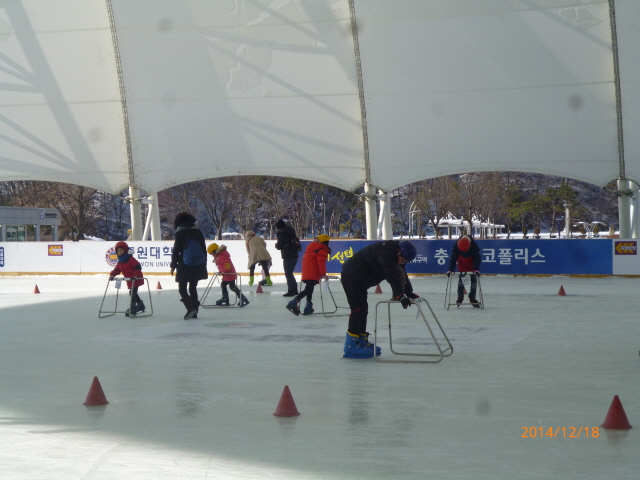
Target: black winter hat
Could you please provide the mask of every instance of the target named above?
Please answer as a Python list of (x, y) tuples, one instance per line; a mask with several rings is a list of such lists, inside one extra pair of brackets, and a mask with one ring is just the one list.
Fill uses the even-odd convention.
[(194, 226), (196, 222), (196, 218), (192, 215), (186, 212), (182, 212), (177, 214), (174, 221), (174, 225), (176, 229), (179, 227), (184, 227), (189, 228)]
[(284, 220), (282, 219), (281, 219), (277, 221), (275, 225), (277, 229), (281, 230), (285, 228), (286, 224)]

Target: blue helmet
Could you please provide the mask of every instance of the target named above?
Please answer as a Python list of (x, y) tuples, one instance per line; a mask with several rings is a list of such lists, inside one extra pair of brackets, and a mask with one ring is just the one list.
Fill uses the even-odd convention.
[(415, 246), (409, 241), (400, 241), (399, 244), (400, 254), (409, 262), (415, 259), (417, 255), (417, 251)]

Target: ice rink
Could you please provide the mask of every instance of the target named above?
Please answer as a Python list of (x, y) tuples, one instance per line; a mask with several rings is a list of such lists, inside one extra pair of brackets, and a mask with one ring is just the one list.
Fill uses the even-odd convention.
[[(285, 310), (285, 277), (274, 277), (274, 285), (255, 294), (256, 286), (243, 288), (251, 303), (246, 307), (201, 309), (197, 320), (186, 321), (173, 278), (166, 276), (149, 277), (153, 315), (144, 318), (98, 317), (107, 276), (0, 276), (0, 318), (2, 333), (0, 384), (0, 479), (240, 479), (476, 479), (637, 479), (640, 471), (640, 327), (639, 278), (482, 277), (485, 309), (444, 308), (446, 276), (411, 278), (416, 292), (427, 297), (455, 350), (437, 364), (395, 364), (341, 359), (347, 316), (322, 316), (318, 288), (314, 299), (316, 314), (297, 317)], [(410, 350), (434, 346), (415, 306), (405, 311), (396, 304), (392, 309), (393, 344)], [(614, 395), (619, 396), (631, 426), (630, 431), (601, 429)], [(288, 386), (301, 416), (286, 418), (273, 416), (284, 387)], [(109, 404), (101, 407), (83, 406), (93, 378), (98, 377)], [(340, 284), (335, 279), (329, 284), (339, 306), (346, 305)], [(383, 294), (370, 293), (370, 307), (390, 296), (389, 285), (382, 283)], [(392, 358), (383, 337), (383, 358)], [(217, 285), (208, 300), (220, 298)], [(370, 313), (369, 329), (373, 334), (373, 317)], [(108, 303), (116, 290), (109, 288)], [(557, 295), (562, 285), (567, 296)]]

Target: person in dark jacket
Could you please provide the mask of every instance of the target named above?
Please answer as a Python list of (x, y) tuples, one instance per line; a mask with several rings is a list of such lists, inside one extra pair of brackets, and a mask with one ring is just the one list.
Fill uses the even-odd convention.
[(307, 301), (302, 315), (310, 315), (314, 312), (312, 300), (314, 289), (321, 279), (326, 277), (326, 265), (331, 251), (328, 245), (330, 240), (330, 236), (322, 234), (317, 237), (317, 241), (311, 242), (306, 249), (302, 263), (302, 280), (305, 285), (305, 289), (286, 305), (287, 310), (291, 311), (296, 316), (300, 315), (299, 301), (306, 297)]
[(450, 258), (448, 276), (455, 272), (456, 266), (461, 274), (459, 274), (456, 305), (461, 305), (464, 299), (464, 291), (463, 276), (469, 272), (471, 287), (470, 285), (469, 300), (474, 307), (479, 308), (480, 305), (476, 298), (477, 284), (477, 278), (480, 274), (480, 267), (482, 259), (478, 244), (470, 237), (466, 235), (457, 240), (452, 249), (452, 253)]
[[(208, 274), (206, 264), (206, 246), (204, 236), (200, 230), (195, 227), (196, 221), (195, 217), (190, 214), (185, 212), (181, 212), (176, 217), (174, 221), (174, 226), (176, 231), (170, 266), (172, 276), (177, 269), (175, 281), (178, 283), (179, 294), (187, 312), (184, 317), (185, 320), (197, 317), (198, 308), (200, 304), (198, 300), (197, 285), (199, 280), (203, 280), (208, 278)], [(186, 265), (184, 261), (184, 252), (187, 246), (189, 239), (193, 239), (201, 249), (203, 254), (203, 260), (201, 264), (192, 266)]]
[(280, 250), (283, 263), (283, 267), (287, 284), (287, 291), (282, 297), (293, 297), (298, 295), (298, 287), (296, 279), (293, 273), (299, 257), (300, 244), (294, 228), (290, 224), (286, 224), (284, 220), (280, 219), (276, 224), (277, 231), (277, 241), (274, 248)]
[(134, 316), (145, 311), (145, 306), (138, 294), (138, 288), (144, 284), (142, 268), (139, 262), (129, 252), (129, 245), (125, 242), (121, 241), (116, 243), (115, 249), (118, 261), (114, 269), (110, 273), (109, 281), (112, 281), (116, 275), (122, 274), (125, 278), (132, 279), (136, 278), (134, 281), (128, 280), (126, 282), (130, 291), (131, 301), (130, 307), (125, 313), (126, 316)]
[[(388, 240), (374, 243), (357, 252), (343, 264), (341, 280), (351, 310), (344, 348), (344, 358), (370, 358), (374, 356), (373, 345), (368, 342), (369, 334), (366, 330), (368, 313), (367, 290), (385, 280), (390, 284), (393, 293), (392, 299), (399, 302), (406, 309), (412, 304), (412, 300), (420, 297), (413, 293), (413, 289), (405, 270), (405, 264), (415, 259), (417, 252), (415, 246), (409, 241)], [(380, 355), (381, 351), (377, 346), (375, 355)]]

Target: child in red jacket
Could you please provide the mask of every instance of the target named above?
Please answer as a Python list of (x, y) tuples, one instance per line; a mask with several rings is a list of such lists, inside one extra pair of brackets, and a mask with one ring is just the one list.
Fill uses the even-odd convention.
[(449, 276), (455, 272), (456, 265), (460, 275), (458, 281), (458, 296), (456, 302), (457, 306), (463, 303), (464, 297), (464, 291), (463, 276), (469, 274), (471, 286), (470, 285), (469, 300), (473, 307), (480, 308), (480, 303), (476, 300), (477, 283), (477, 279), (480, 274), (480, 267), (482, 259), (479, 247), (477, 243), (469, 236), (465, 235), (456, 241), (452, 249), (452, 254), (450, 258), (449, 269), (446, 276)]
[(319, 284), (320, 279), (326, 277), (326, 263), (331, 252), (328, 246), (329, 242), (329, 235), (322, 234), (317, 237), (317, 241), (311, 242), (307, 248), (303, 257), (302, 264), (302, 280), (305, 285), (304, 290), (287, 303), (286, 308), (296, 316), (300, 315), (299, 301), (306, 297), (307, 301), (302, 315), (311, 315), (314, 311), (312, 301), (312, 297), (315, 285)]
[(142, 269), (140, 263), (129, 253), (129, 247), (127, 243), (122, 241), (115, 244), (115, 249), (118, 261), (113, 271), (111, 271), (109, 280), (112, 281), (116, 275), (121, 274), (126, 278), (132, 279), (135, 277), (136, 281), (127, 280), (127, 286), (130, 290), (131, 302), (131, 306), (125, 313), (126, 316), (134, 316), (145, 311), (145, 306), (138, 294), (138, 287), (144, 284)]
[(240, 307), (244, 307), (250, 303), (236, 285), (237, 274), (226, 246), (214, 243), (207, 246), (207, 252), (213, 256), (213, 263), (216, 264), (218, 273), (223, 275), (221, 280), (222, 298), (215, 302), (217, 306), (230, 306), (227, 287), (235, 293), (238, 297)]

